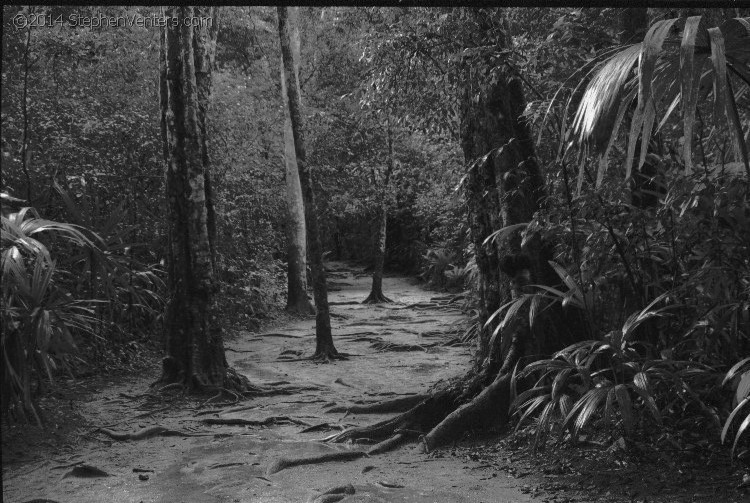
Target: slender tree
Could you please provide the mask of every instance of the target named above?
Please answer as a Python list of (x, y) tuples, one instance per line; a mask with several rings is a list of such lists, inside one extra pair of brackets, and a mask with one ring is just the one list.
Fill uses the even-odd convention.
[(323, 261), (322, 242), (320, 234), (311, 170), (306, 158), (303, 118), (301, 111), (301, 104), (299, 80), (295, 70), (292, 47), (292, 34), (294, 27), (290, 25), (287, 7), (278, 7), (279, 32), (285, 77), (287, 84), (287, 103), (294, 141), (296, 159), (305, 208), (305, 220), (307, 229), (314, 297), (316, 312), (316, 350), (312, 358), (323, 361), (328, 361), (333, 358), (341, 358), (333, 343), (327, 294), (326, 276)]
[(393, 301), (384, 295), (382, 285), (386, 244), (387, 223), (388, 209), (388, 193), (391, 177), (394, 167), (393, 138), (391, 120), (389, 115), (386, 115), (387, 151), (387, 159), (386, 166), (381, 183), (379, 184), (377, 197), (378, 207), (376, 226), (376, 231), (374, 236), (372, 285), (370, 293), (363, 303), (374, 303), (391, 302)]
[(210, 193), (207, 189), (208, 159), (205, 121), (210, 90), (216, 29), (205, 26), (194, 27), (184, 20), (202, 18), (206, 23), (216, 22), (215, 9), (195, 9), (191, 7), (171, 7), (164, 12), (169, 21), (163, 31), (161, 57), (161, 87), (162, 131), (166, 164), (167, 220), (169, 233), (168, 250), (168, 277), (169, 299), (165, 318), (167, 355), (163, 361), (162, 383), (181, 383), (190, 389), (246, 388), (247, 380), (228, 368), (225, 357), (221, 327), (216, 302), (218, 291), (210, 226)]
[[(289, 109), (285, 105), (284, 110), (284, 152), (287, 205), (287, 218), (286, 231), (288, 264), (287, 269), (288, 286), (286, 310), (300, 314), (313, 314), (315, 310), (307, 295), (307, 270), (305, 212), (302, 191), (295, 152), (295, 146)], [(288, 9), (289, 24), (291, 28), (290, 39), (293, 70), (297, 80), (299, 82), (300, 37), (297, 20), (299, 8), (293, 7)], [(284, 102), (287, 98), (287, 83), (284, 70), (283, 57), (280, 61), (281, 69), (281, 95)]]

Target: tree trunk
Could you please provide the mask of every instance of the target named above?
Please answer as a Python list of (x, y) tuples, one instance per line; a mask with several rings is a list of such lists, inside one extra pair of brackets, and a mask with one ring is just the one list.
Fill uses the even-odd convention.
[(206, 185), (206, 163), (207, 159), (205, 125), (212, 60), (209, 34), (182, 22), (199, 14), (191, 7), (171, 7), (165, 13), (170, 20), (163, 32), (161, 59), (161, 92), (162, 130), (166, 163), (166, 181), (169, 239), (169, 298), (166, 315), (166, 357), (163, 362), (162, 383), (179, 382), (192, 389), (242, 388), (246, 381), (228, 369), (224, 351), (221, 327), (217, 318), (216, 296), (218, 292), (209, 227), (209, 214)]
[(216, 268), (216, 212), (214, 205), (213, 189), (211, 185), (211, 172), (208, 151), (208, 134), (206, 130), (206, 124), (213, 80), (213, 69), (216, 56), (216, 38), (219, 33), (218, 9), (214, 7), (195, 7), (195, 15), (202, 19), (212, 19), (211, 26), (206, 26), (201, 24), (193, 28), (193, 50), (195, 54), (195, 81), (198, 92), (198, 123), (201, 134), (201, 156), (203, 163), (206, 192), (206, 222), (208, 229), (208, 238), (211, 249), (211, 258)]
[[(287, 220), (286, 231), (288, 264), (287, 271), (288, 281), (287, 310), (299, 314), (313, 314), (315, 310), (307, 295), (307, 279), (306, 234), (304, 204), (297, 164), (291, 121), (287, 107), (284, 107), (284, 151), (287, 204)], [(292, 64), (295, 76), (299, 79), (300, 39), (297, 25), (298, 7), (290, 7), (288, 13), (291, 30), (291, 42)], [(286, 100), (287, 94), (286, 78), (284, 72), (284, 63), (283, 58), (280, 62), (281, 68), (281, 84), (282, 100)]]
[(379, 204), (377, 220), (377, 226), (374, 240), (373, 267), (372, 285), (370, 294), (362, 303), (374, 303), (393, 302), (383, 294), (382, 284), (386, 246), (387, 219), (388, 211), (388, 192), (390, 179), (394, 166), (392, 131), (390, 117), (387, 117), (387, 146), (388, 150), (387, 164), (382, 183), (378, 194)]
[(285, 78), (287, 83), (287, 102), (294, 140), (296, 159), (305, 208), (305, 221), (307, 229), (314, 297), (316, 312), (316, 350), (313, 358), (325, 361), (340, 356), (334, 346), (332, 338), (325, 271), (323, 261), (323, 254), (311, 171), (306, 159), (303, 118), (302, 118), (298, 76), (294, 73), (293, 57), (290, 38), (293, 27), (289, 27), (287, 7), (278, 7), (279, 31)]

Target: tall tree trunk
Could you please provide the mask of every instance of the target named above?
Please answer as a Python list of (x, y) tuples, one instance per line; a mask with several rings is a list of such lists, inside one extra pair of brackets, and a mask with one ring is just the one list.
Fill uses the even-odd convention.
[(200, 24), (194, 28), (193, 43), (193, 48), (195, 56), (195, 70), (198, 99), (197, 117), (201, 133), (201, 154), (204, 167), (208, 235), (213, 265), (216, 267), (216, 217), (214, 203), (214, 197), (210, 173), (210, 167), (208, 147), (207, 117), (212, 87), (212, 70), (214, 66), (219, 23), (218, 16), (219, 10), (215, 7), (204, 7), (195, 7), (195, 15), (202, 19), (211, 19), (210, 25)]
[[(209, 214), (206, 185), (206, 163), (207, 159), (205, 125), (210, 89), (211, 58), (210, 35), (185, 23), (184, 19), (194, 19), (198, 13), (191, 7), (173, 7), (166, 10), (166, 16), (170, 19), (163, 31), (161, 58), (161, 93), (162, 127), (166, 165), (166, 180), (169, 240), (169, 298), (166, 315), (166, 357), (163, 362), (162, 383), (180, 382), (192, 389), (243, 388), (247, 381), (229, 369), (225, 358), (221, 327), (217, 318), (216, 298), (218, 291), (209, 228)], [(197, 75), (199, 69), (204, 75)]]
[[(305, 214), (302, 191), (295, 152), (294, 138), (288, 109), (285, 105), (284, 136), (284, 151), (287, 209), (287, 222), (286, 229), (288, 266), (287, 270), (288, 284), (286, 309), (291, 312), (302, 314), (313, 314), (315, 310), (307, 295), (307, 271)], [(300, 42), (299, 31), (297, 27), (298, 7), (291, 7), (288, 11), (291, 41), (292, 64), (294, 73), (298, 82), (299, 76)], [(280, 61), (281, 69), (281, 86), (282, 100), (287, 101), (287, 85), (284, 69), (283, 57)]]
[(294, 28), (289, 26), (287, 7), (278, 7), (279, 31), (285, 78), (287, 82), (287, 101), (294, 140), (296, 159), (305, 208), (305, 220), (307, 229), (314, 297), (316, 312), (316, 350), (313, 358), (325, 361), (340, 356), (334, 346), (332, 338), (325, 271), (323, 261), (323, 254), (311, 171), (306, 159), (304, 132), (298, 76), (294, 72), (293, 56), (291, 45), (291, 32)]
[(373, 268), (372, 284), (370, 294), (362, 303), (372, 303), (393, 302), (383, 294), (382, 284), (384, 269), (384, 263), (386, 247), (387, 220), (388, 212), (388, 194), (390, 178), (393, 171), (394, 163), (392, 129), (389, 115), (387, 117), (387, 163), (383, 179), (378, 194), (379, 205), (376, 225), (377, 225), (374, 239)]

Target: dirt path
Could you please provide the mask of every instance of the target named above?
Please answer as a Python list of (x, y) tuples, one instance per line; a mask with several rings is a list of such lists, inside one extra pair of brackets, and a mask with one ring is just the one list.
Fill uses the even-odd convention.
[[(468, 348), (442, 345), (458, 331), (462, 315), (457, 309), (421, 308), (412, 304), (428, 303), (436, 294), (425, 291), (404, 277), (385, 278), (385, 292), (398, 303), (379, 306), (355, 304), (367, 296), (370, 279), (338, 263), (329, 264), (334, 337), (338, 350), (352, 355), (349, 360), (326, 364), (287, 360), (310, 355), (314, 348), (314, 321), (309, 319), (275, 327), (264, 334), (243, 333), (227, 344), (230, 363), (257, 385), (271, 389), (298, 388), (294, 394), (259, 397), (239, 404), (240, 409), (184, 400), (167, 408), (162, 397), (139, 395), (156, 376), (156, 369), (134, 382), (113, 381), (80, 402), (70, 403), (89, 424), (79, 426), (77, 439), (33, 461), (3, 464), (3, 500), (9, 503), (44, 498), (60, 502), (203, 502), (305, 502), (331, 487), (352, 484), (355, 494), (345, 496), (344, 502), (512, 502), (538, 501), (523, 493), (523, 482), (503, 473), (490, 475), (480, 462), (437, 453), (425, 456), (412, 444), (390, 453), (348, 461), (290, 467), (270, 475), (267, 468), (283, 457), (351, 451), (353, 446), (324, 443), (321, 439), (347, 426), (375, 422), (387, 416), (329, 412), (333, 405), (345, 406), (421, 394), (437, 381), (464, 373), (470, 359)], [(156, 432), (147, 428), (160, 427), (179, 433), (119, 442), (94, 427), (105, 426), (114, 433)], [(206, 424), (204, 420), (233, 419), (267, 422), (263, 425)], [(98, 476), (81, 468), (84, 464), (100, 469), (109, 476)]]

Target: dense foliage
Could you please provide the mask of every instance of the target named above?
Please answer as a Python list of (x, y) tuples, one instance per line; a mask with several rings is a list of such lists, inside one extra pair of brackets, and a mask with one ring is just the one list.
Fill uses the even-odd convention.
[[(702, 429), (710, 439), (729, 439), (737, 450), (750, 438), (750, 370), (750, 179), (747, 155), (750, 124), (749, 13), (738, 8), (681, 13), (649, 8), (650, 31), (622, 45), (623, 9), (536, 8), (520, 9), (327, 7), (300, 9), (302, 99), (325, 248), (332, 258), (371, 263), (379, 187), (388, 162), (387, 136), (392, 135), (394, 165), (388, 191), (387, 267), (420, 275), (432, 288), (466, 290), (468, 313), (477, 276), (462, 190), (466, 163), (459, 144), (461, 96), (478, 97), (477, 83), (510, 72), (522, 79), (548, 194), (542, 209), (521, 230), (524, 240), (538, 237), (550, 245), (561, 288), (543, 287), (504, 305), (496, 315), (499, 331), (527, 304), (532, 326), (536, 315), (555, 303), (582, 312), (581, 342), (530, 364), (516, 378), (531, 386), (516, 398), (520, 426), (532, 417), (540, 443), (552, 432), (575, 435), (587, 428), (618, 438), (656, 430), (660, 441), (675, 443), (684, 429)], [(33, 384), (53, 377), (61, 362), (75, 372), (82, 359), (116, 354), (124, 344), (160, 340), (165, 250), (163, 157), (158, 104), (158, 28), (87, 28), (66, 21), (46, 26), (19, 25), (16, 19), (70, 19), (75, 16), (159, 17), (158, 7), (3, 7), (2, 99), (3, 412), (35, 416)], [(251, 330), (283, 305), (285, 269), (283, 123), (276, 10), (264, 7), (224, 7), (221, 12), (208, 134), (218, 225), (218, 251), (223, 313), (232, 326)], [(699, 49), (693, 59), (687, 57), (686, 40)], [(502, 240), (517, 227), (495, 235)]]

